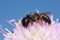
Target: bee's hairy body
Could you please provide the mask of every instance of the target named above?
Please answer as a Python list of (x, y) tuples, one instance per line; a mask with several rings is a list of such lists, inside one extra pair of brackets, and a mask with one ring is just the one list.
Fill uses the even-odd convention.
[(51, 21), (48, 15), (44, 13), (29, 13), (31, 14), (27, 14), (26, 17), (25, 16), (22, 20), (22, 24), (24, 27), (28, 27), (28, 24), (32, 22), (39, 21), (37, 20), (42, 21), (44, 21), (48, 23), (50, 26), (51, 22)]

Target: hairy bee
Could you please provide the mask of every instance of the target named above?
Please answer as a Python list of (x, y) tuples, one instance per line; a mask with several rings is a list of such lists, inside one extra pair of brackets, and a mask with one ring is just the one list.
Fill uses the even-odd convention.
[(28, 24), (32, 22), (36, 22), (37, 20), (41, 21), (45, 21), (46, 22), (50, 25), (51, 24), (51, 20), (47, 14), (45, 13), (29, 13), (31, 14), (27, 14), (25, 18), (24, 16), (22, 20), (22, 24), (24, 27), (28, 27)]

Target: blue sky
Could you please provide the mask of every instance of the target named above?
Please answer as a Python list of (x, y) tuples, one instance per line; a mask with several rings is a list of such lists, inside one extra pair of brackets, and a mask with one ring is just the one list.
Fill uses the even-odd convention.
[[(20, 19), (20, 18), (28, 13), (28, 10), (30, 12), (34, 12), (35, 10), (36, 9), (37, 9), (41, 12), (48, 12), (46, 11), (52, 12), (53, 16), (54, 14), (54, 19), (59, 18), (60, 20), (60, 0), (0, 0), (0, 25), (1, 23), (3, 28), (7, 27), (8, 29), (12, 30), (12, 26), (7, 23), (6, 24), (6, 20), (15, 19), (17, 20)], [(0, 40), (3, 40), (3, 36), (1, 34), (0, 36)]]

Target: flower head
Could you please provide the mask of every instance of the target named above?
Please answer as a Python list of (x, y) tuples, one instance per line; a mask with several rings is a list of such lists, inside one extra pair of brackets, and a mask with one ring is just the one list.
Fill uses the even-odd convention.
[[(34, 22), (33, 25), (29, 25), (28, 28), (23, 27), (21, 23), (21, 20), (18, 21), (20, 22), (17, 22), (13, 19), (8, 21), (8, 23), (9, 23), (14, 26), (16, 27), (14, 28), (13, 29), (13, 33), (9, 30), (6, 28), (4, 29), (8, 32), (3, 33), (4, 38), (5, 36), (4, 40), (60, 40), (60, 23), (58, 22), (58, 18), (55, 22), (53, 19), (53, 16), (51, 16), (51, 22), (52, 20), (51, 25), (46, 24), (48, 23), (43, 23), (43, 25), (41, 25), (37, 22)], [(13, 21), (14, 25), (10, 23), (12, 23)]]
[[(43, 21), (42, 20), (42, 24), (38, 22), (33, 22), (33, 25), (29, 24), (27, 28), (24, 27), (21, 23), (21, 18), (20, 21), (19, 19), (17, 23), (15, 19), (7, 20), (7, 22), (13, 26), (14, 26), (13, 31), (12, 33), (9, 29), (5, 28), (5, 30), (8, 32), (5, 32), (2, 28), (0, 29), (4, 32), (1, 32), (4, 37), (4, 40), (60, 40), (60, 22), (58, 22), (58, 18), (55, 22), (53, 19), (53, 16), (50, 16), (51, 22), (51, 23), (52, 24), (48, 25), (49, 24)], [(39, 12), (36, 8), (37, 13), (39, 13)], [(13, 25), (13, 23), (14, 23), (14, 24)]]

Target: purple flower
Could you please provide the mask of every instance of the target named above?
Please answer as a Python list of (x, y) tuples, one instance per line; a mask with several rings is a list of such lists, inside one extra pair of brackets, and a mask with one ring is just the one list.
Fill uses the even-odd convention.
[(34, 22), (33, 25), (29, 25), (28, 28), (24, 28), (22, 25), (20, 19), (19, 22), (17, 22), (13, 19), (14, 20), (8, 20), (8, 23), (12, 24), (13, 21), (14, 23), (13, 27), (14, 26), (16, 27), (14, 28), (13, 29), (13, 34), (9, 29), (5, 28), (5, 30), (8, 32), (3, 33), (4, 38), (5, 36), (4, 40), (60, 40), (60, 22), (58, 22), (58, 18), (55, 22), (53, 19), (53, 16), (51, 16), (51, 21), (52, 21), (51, 25), (47, 25), (49, 24), (43, 22), (43, 25), (38, 24), (40, 23)]

